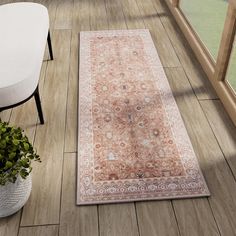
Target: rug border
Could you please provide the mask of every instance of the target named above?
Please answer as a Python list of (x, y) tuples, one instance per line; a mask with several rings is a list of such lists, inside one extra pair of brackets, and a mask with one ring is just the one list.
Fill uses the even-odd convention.
[[(164, 68), (159, 57), (158, 52), (154, 44), (150, 31), (147, 29), (134, 29), (130, 30), (110, 30), (88, 31), (82, 31), (79, 33), (80, 37), (79, 58), (79, 80), (78, 87), (79, 85), (78, 102), (78, 126), (77, 157), (77, 175), (76, 182), (77, 180), (76, 203), (78, 205), (89, 205), (100, 204), (123, 203), (128, 202), (149, 201), (164, 200), (183, 199), (187, 199), (204, 197), (208, 197), (211, 195), (204, 176), (199, 164), (199, 161), (197, 157), (193, 147), (184, 122), (183, 120), (174, 96), (169, 84)], [(184, 127), (184, 129), (188, 137), (190, 147), (193, 151), (196, 160), (196, 164), (199, 170), (199, 173), (202, 179), (202, 182), (205, 187), (205, 193), (200, 194), (188, 195), (170, 196), (150, 197), (151, 198), (145, 197), (145, 199), (141, 198), (135, 198), (119, 200), (96, 201), (92, 201), (82, 202), (80, 200), (80, 191), (78, 191), (80, 184), (79, 178), (80, 174), (79, 159), (79, 146), (80, 124), (80, 80), (83, 68), (83, 63), (80, 58), (82, 53), (81, 42), (81, 37), (85, 34), (102, 34), (124, 33), (124, 31), (131, 32), (144, 32), (148, 33), (151, 41), (150, 47), (154, 50), (155, 57), (160, 61), (161, 66), (159, 67), (163, 71), (161, 71), (164, 75), (170, 90), (176, 107), (178, 108), (177, 111), (180, 118)]]
[(135, 199), (115, 200), (102, 201), (80, 202), (78, 200), (76, 205), (80, 206), (87, 205), (93, 205), (106, 204), (110, 204), (115, 203), (113, 204), (122, 203), (138, 202), (155, 201), (173, 200), (184, 199), (195, 199), (205, 197), (207, 198), (211, 196), (210, 192), (209, 194), (201, 194), (193, 196), (186, 195), (171, 197), (160, 197), (144, 198), (146, 199), (140, 198)]

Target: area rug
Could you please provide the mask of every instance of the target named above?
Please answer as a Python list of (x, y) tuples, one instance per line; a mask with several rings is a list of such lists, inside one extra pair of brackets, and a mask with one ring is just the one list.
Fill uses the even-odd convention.
[(162, 199), (168, 199), (209, 196), (209, 192), (202, 174), (178, 109), (156, 50), (148, 30), (122, 30), (118, 31), (80, 32), (80, 65), (79, 88), (78, 155), (77, 205), (107, 203)]

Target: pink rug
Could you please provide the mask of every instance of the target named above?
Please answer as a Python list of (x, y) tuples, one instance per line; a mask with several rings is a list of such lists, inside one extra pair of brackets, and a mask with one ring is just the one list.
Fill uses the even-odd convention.
[(79, 126), (78, 149), (78, 176), (77, 201), (79, 205), (103, 203), (182, 198), (192, 197), (209, 196), (209, 192), (200, 169), (190, 141), (185, 128), (154, 45), (148, 30), (120, 30), (122, 31), (80, 32), (80, 77), (79, 100)]

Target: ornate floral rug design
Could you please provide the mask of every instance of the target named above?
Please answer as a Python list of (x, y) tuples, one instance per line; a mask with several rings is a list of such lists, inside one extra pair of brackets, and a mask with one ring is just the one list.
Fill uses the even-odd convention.
[(209, 196), (209, 192), (198, 164), (197, 160), (173, 96), (161, 63), (148, 30), (123, 30), (115, 31), (80, 32), (80, 68), (78, 153), (78, 174), (77, 203), (80, 205), (102, 203), (163, 199)]

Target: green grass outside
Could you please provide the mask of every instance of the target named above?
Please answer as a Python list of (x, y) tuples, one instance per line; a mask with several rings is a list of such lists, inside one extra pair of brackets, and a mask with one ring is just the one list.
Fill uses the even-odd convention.
[[(180, 0), (180, 6), (185, 15), (211, 54), (216, 61), (218, 53), (220, 43), (224, 25), (228, 5), (227, 1), (223, 0)], [(234, 45), (233, 55), (232, 53), (229, 69), (227, 73), (227, 79), (230, 83), (232, 87), (236, 90), (236, 49)]]

